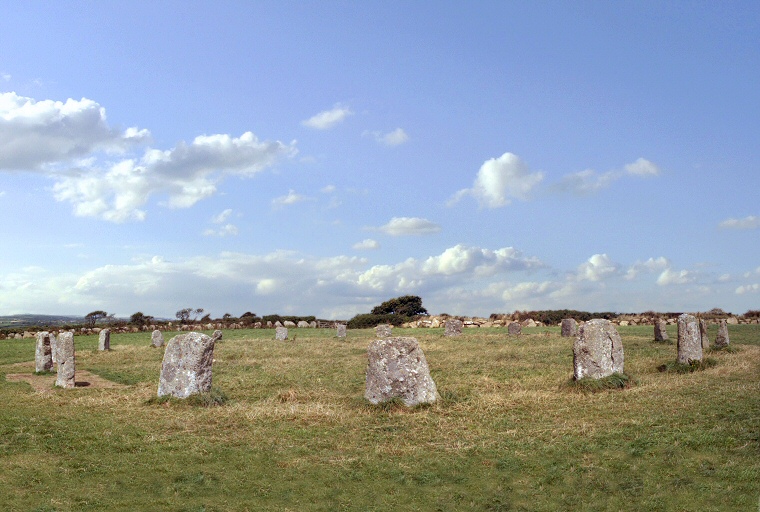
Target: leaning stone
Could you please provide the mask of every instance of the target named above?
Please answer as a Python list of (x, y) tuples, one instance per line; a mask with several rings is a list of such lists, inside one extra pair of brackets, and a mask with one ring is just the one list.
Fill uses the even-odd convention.
[(709, 349), (710, 343), (707, 329), (708, 329), (706, 320), (702, 319), (699, 319), (699, 324), (701, 343), (702, 348), (703, 352)]
[(345, 338), (347, 334), (346, 333), (346, 325), (344, 324), (337, 324), (337, 337), (340, 338)]
[(511, 322), (508, 326), (508, 335), (511, 336), (517, 336), (521, 335), (522, 327), (520, 323), (518, 322)]
[(102, 329), (99, 334), (99, 344), (98, 351), (106, 351), (110, 350), (110, 329)]
[(70, 331), (59, 334), (56, 346), (58, 364), (56, 386), (66, 389), (75, 388), (75, 358), (74, 335)]
[(386, 338), (390, 338), (392, 335), (392, 326), (388, 324), (381, 324), (376, 326), (375, 330), (376, 332), (376, 337), (380, 339)]
[(215, 330), (212, 335), (212, 339), (213, 339), (215, 343), (218, 342), (222, 341), (223, 336), (223, 332), (220, 330)]
[(703, 353), (701, 337), (699, 325), (697, 319), (692, 315), (683, 313), (678, 318), (677, 363), (688, 364), (692, 361), (701, 361)]
[(715, 347), (725, 347), (729, 345), (729, 335), (727, 325), (727, 320), (720, 320), (718, 331), (715, 341)]
[(288, 329), (285, 327), (276, 327), (275, 330), (275, 339), (281, 341), (287, 340), (288, 338)]
[(397, 337), (374, 340), (368, 348), (368, 364), (366, 372), (366, 387), (365, 398), (372, 403), (377, 404), (399, 397), (407, 407), (412, 407), (422, 403), (433, 403), (437, 397), (436, 386), (430, 375), (426, 359), (416, 339), (412, 337)]
[(600, 379), (616, 373), (624, 373), (624, 355), (621, 337), (611, 322), (604, 319), (593, 319), (580, 325), (573, 349), (574, 379), (579, 380), (587, 377), (595, 379)]
[(174, 336), (168, 343), (163, 358), (158, 391), (158, 396), (170, 395), (179, 398), (186, 398), (191, 395), (210, 391), (212, 382), (212, 368), (214, 345), (214, 339), (205, 334), (194, 332)]
[(151, 339), (152, 343), (152, 346), (158, 348), (158, 347), (162, 347), (164, 344), (164, 339), (162, 334), (160, 330), (154, 330), (152, 333)]
[(654, 322), (654, 337), (655, 341), (668, 341), (669, 339), (666, 328), (667, 322), (661, 318), (657, 318)]
[(561, 321), (561, 337), (573, 337), (577, 335), (578, 325), (575, 319), (571, 318), (566, 318)]
[(37, 339), (35, 357), (35, 372), (44, 372), (51, 371), (53, 367), (51, 339), (50, 333), (46, 331), (37, 333), (36, 337)]
[(462, 335), (463, 323), (461, 320), (453, 318), (445, 320), (444, 329), (444, 336), (451, 337), (458, 336)]

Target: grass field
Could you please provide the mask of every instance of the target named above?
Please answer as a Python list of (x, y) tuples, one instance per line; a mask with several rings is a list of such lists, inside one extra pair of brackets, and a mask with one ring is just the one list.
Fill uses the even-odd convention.
[(97, 352), (97, 336), (76, 337), (77, 367), (124, 386), (116, 389), (91, 387), (39, 392), (26, 383), (6, 382), (5, 374), (33, 372), (34, 340), (0, 341), (0, 511), (200, 511), (308, 510), (663, 511), (760, 511), (760, 325), (730, 326), (732, 350), (711, 353), (715, 366), (693, 373), (659, 372), (657, 367), (675, 360), (675, 343), (654, 343), (652, 327), (620, 327), (626, 357), (625, 370), (636, 382), (630, 389), (587, 393), (572, 389), (572, 339), (559, 337), (559, 328), (524, 329), (521, 337), (507, 337), (506, 329), (469, 329), (459, 338), (444, 338), (442, 329), (394, 330), (394, 335), (417, 336), (442, 398), (433, 405), (409, 410), (399, 405), (372, 406), (363, 399), (367, 346), (374, 336), (373, 330), (349, 330), (346, 340), (335, 339), (333, 330), (290, 329), (292, 341), (276, 343), (273, 330), (226, 331), (215, 351), (213, 385), (229, 397), (225, 406), (198, 408), (184, 402), (150, 403), (156, 393), (163, 350), (150, 348), (150, 333), (111, 335), (111, 352)]

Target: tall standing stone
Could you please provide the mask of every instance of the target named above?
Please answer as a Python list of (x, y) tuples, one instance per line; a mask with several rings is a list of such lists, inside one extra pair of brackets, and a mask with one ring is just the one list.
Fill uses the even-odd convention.
[(66, 389), (75, 388), (75, 358), (74, 335), (70, 332), (62, 332), (58, 337), (56, 346), (58, 366), (57, 373), (56, 386)]
[(520, 323), (518, 322), (512, 322), (508, 324), (508, 335), (513, 336), (517, 336), (521, 335), (521, 331), (522, 327)]
[(667, 324), (665, 320), (661, 318), (656, 318), (654, 321), (654, 341), (668, 341), (669, 339), (666, 328)]
[(437, 391), (436, 386), (430, 375), (428, 366), (425, 356), (416, 339), (412, 337), (397, 337), (374, 340), (368, 348), (368, 364), (366, 372), (366, 387), (365, 398), (372, 403), (377, 404), (399, 397), (408, 408), (423, 403), (433, 403), (437, 398)]
[(462, 333), (463, 323), (460, 319), (450, 318), (445, 321), (444, 328), (444, 336), (451, 337), (460, 336)]
[(53, 367), (51, 337), (49, 332), (38, 332), (36, 336), (35, 369), (36, 372), (44, 372), (51, 371)]
[(684, 313), (678, 317), (677, 363), (688, 364), (692, 361), (701, 361), (703, 353), (702, 348), (702, 343), (699, 325), (697, 319), (692, 315)]
[(212, 337), (215, 343), (218, 342), (222, 341), (223, 335), (223, 334), (222, 330), (215, 330), (212, 335)]
[(706, 320), (702, 319), (699, 319), (699, 324), (701, 344), (703, 352), (709, 349), (710, 343), (707, 329), (708, 329)]
[(51, 332), (50, 336), (51, 352), (51, 356), (53, 364), (57, 364), (58, 362), (57, 345), (57, 338), (55, 334)]
[(580, 325), (573, 349), (574, 377), (576, 381), (587, 377), (595, 379), (600, 379), (615, 373), (624, 373), (624, 355), (621, 337), (612, 323), (604, 319), (593, 319)]
[(726, 319), (722, 319), (720, 322), (717, 335), (715, 341), (715, 346), (720, 348), (725, 347), (729, 345), (729, 336)]
[(106, 351), (110, 350), (110, 329), (102, 329), (99, 334), (99, 344), (98, 351)]
[(164, 339), (163, 335), (160, 330), (155, 330), (152, 332), (151, 339), (151, 343), (153, 347), (158, 348), (163, 346), (164, 344)]
[(578, 325), (575, 319), (571, 318), (566, 318), (561, 321), (561, 337), (573, 337), (577, 335)]
[(376, 332), (376, 337), (379, 339), (390, 338), (392, 335), (392, 326), (388, 324), (381, 324), (376, 326), (375, 330)]
[(275, 328), (275, 339), (279, 341), (284, 341), (288, 339), (288, 329), (285, 327), (280, 326)]
[(345, 338), (347, 334), (346, 333), (346, 325), (344, 324), (337, 324), (337, 337), (340, 338)]
[(170, 395), (179, 398), (186, 398), (191, 395), (210, 391), (212, 382), (212, 368), (214, 345), (214, 339), (205, 334), (194, 332), (174, 336), (167, 344), (163, 359), (158, 390), (158, 396)]

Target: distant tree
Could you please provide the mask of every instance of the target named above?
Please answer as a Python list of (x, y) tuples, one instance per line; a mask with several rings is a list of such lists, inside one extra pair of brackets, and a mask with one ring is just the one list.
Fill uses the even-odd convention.
[(253, 313), (249, 311), (242, 314), (240, 318), (255, 317), (256, 317), (255, 313)]
[(194, 322), (197, 321), (198, 316), (202, 314), (204, 311), (204, 309), (202, 308), (196, 308), (193, 313), (194, 313), (193, 320)]
[(372, 309), (371, 314), (380, 315), (396, 315), (408, 317), (412, 317), (420, 315), (428, 315), (427, 310), (422, 305), (422, 299), (418, 296), (407, 295), (388, 300)]
[(154, 319), (154, 317), (147, 315), (145, 315), (141, 312), (137, 312), (132, 314), (130, 318), (130, 324), (134, 325), (141, 326), (152, 323)]
[(188, 323), (190, 318), (190, 314), (192, 313), (193, 309), (191, 308), (185, 308), (176, 312), (175, 317), (182, 323)]
[(211, 321), (211, 319), (210, 314), (207, 314), (203, 317), (202, 317), (200, 321), (203, 323), (207, 323)]
[(84, 316), (85, 324), (90, 327), (94, 327), (96, 323), (100, 320), (107, 318), (109, 316), (107, 312), (101, 310), (97, 310), (89, 313)]
[(222, 318), (223, 321), (229, 321), (233, 318), (231, 314), (227, 313), (225, 313)]

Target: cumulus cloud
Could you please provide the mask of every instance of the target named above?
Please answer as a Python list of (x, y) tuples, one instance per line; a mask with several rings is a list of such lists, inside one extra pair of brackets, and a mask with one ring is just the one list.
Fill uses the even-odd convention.
[(580, 280), (597, 281), (601, 281), (609, 277), (616, 275), (619, 271), (619, 267), (609, 258), (607, 254), (595, 254), (577, 268), (577, 278)]
[(287, 195), (280, 196), (272, 200), (272, 205), (277, 208), (288, 206), (301, 202), (306, 201), (311, 199), (306, 196), (297, 193), (292, 189), (290, 189)]
[(735, 292), (737, 295), (741, 295), (749, 293), (755, 293), (760, 292), (760, 284), (754, 283), (755, 284), (742, 285), (736, 288)]
[(432, 256), (425, 260), (421, 267), (422, 272), (427, 275), (441, 275), (448, 276), (456, 274), (469, 273), (479, 277), (489, 276), (503, 271), (526, 270), (544, 266), (537, 258), (527, 258), (514, 248), (510, 247), (493, 250), (485, 249), (459, 244), (451, 248), (446, 249), (443, 253), (437, 256)]
[(650, 161), (643, 158), (638, 158), (635, 162), (625, 165), (624, 169), (627, 174), (638, 176), (657, 176), (661, 173), (659, 167)]
[(670, 268), (670, 261), (664, 257), (659, 257), (657, 258), (650, 258), (644, 262), (638, 261), (631, 266), (626, 273), (625, 277), (627, 280), (631, 280), (637, 277), (641, 272), (652, 273), (660, 272), (667, 268)]
[(388, 223), (377, 229), (391, 236), (424, 235), (437, 233), (441, 230), (440, 226), (424, 218), (410, 217), (393, 217)]
[(760, 217), (751, 215), (741, 219), (730, 218), (720, 223), (720, 228), (725, 229), (748, 230), (756, 229), (760, 228)]
[(353, 245), (353, 249), (358, 250), (375, 250), (380, 248), (380, 243), (373, 239), (366, 239)]
[(474, 197), (481, 207), (492, 208), (502, 207), (510, 204), (513, 199), (527, 200), (531, 192), (543, 179), (543, 173), (539, 172), (531, 173), (527, 166), (517, 155), (510, 153), (504, 153), (501, 157), (490, 159), (483, 163), (478, 172), (472, 188), (460, 190), (449, 200), (448, 204), (453, 205), (467, 195)]
[(391, 132), (385, 133), (376, 131), (370, 132), (365, 132), (365, 135), (370, 135), (379, 143), (386, 146), (397, 146), (407, 142), (409, 138), (406, 132), (401, 128), (397, 128)]
[(328, 130), (341, 122), (354, 113), (348, 107), (337, 104), (332, 109), (323, 111), (306, 120), (302, 121), (302, 125), (313, 129), (322, 130)]
[(661, 273), (656, 282), (661, 286), (675, 285), (688, 284), (694, 282), (697, 276), (694, 272), (686, 270), (677, 271), (667, 268)]
[(234, 236), (238, 234), (239, 230), (235, 225), (231, 224), (226, 224), (215, 229), (211, 228), (204, 230), (203, 235), (206, 236), (214, 236), (219, 237)]

